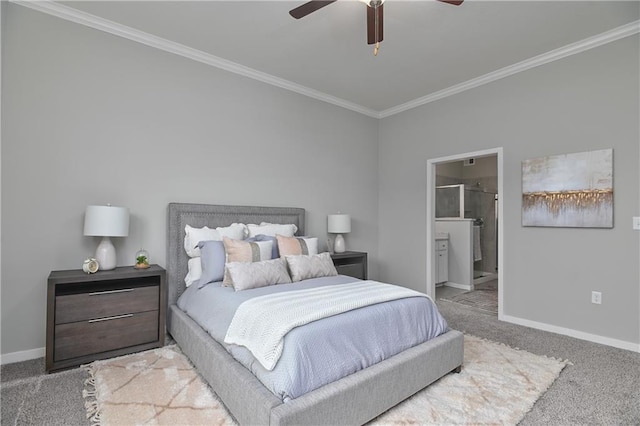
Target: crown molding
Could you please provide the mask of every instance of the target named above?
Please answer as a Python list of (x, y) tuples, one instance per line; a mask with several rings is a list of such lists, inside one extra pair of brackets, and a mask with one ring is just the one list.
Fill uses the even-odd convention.
[(27, 0), (9, 0), (10, 2), (60, 18), (114, 35), (177, 55), (217, 68), (287, 90), (375, 118), (379, 118), (379, 112), (360, 105), (292, 82), (239, 64), (207, 53), (115, 22), (48, 0), (31, 1)]
[(379, 118), (384, 118), (448, 97), (495, 81), (563, 58), (583, 52), (608, 43), (622, 39), (640, 32), (640, 20), (638, 20), (602, 33), (522, 61), (467, 81), (385, 110), (379, 113)]
[(12, 3), (33, 9), (56, 17), (92, 28), (155, 48), (271, 85), (350, 110), (374, 118), (381, 119), (478, 87), (521, 72), (622, 39), (640, 32), (640, 20), (635, 21), (608, 31), (525, 60), (467, 81), (382, 111), (377, 111), (363, 106), (242, 65), (172, 41), (63, 5), (52, 0), (8, 0)]

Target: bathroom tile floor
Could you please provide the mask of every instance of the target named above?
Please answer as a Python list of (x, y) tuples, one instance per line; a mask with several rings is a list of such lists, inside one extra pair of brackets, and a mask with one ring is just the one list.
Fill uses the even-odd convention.
[(494, 280), (475, 285), (474, 291), (467, 291), (445, 286), (436, 289), (436, 300), (441, 299), (469, 306), (471, 306), (497, 314), (498, 312), (498, 296), (497, 292), (498, 284), (498, 280)]
[(436, 290), (436, 300), (443, 298), (444, 299), (448, 299), (454, 296), (467, 292), (467, 290), (460, 289), (443, 285), (444, 286), (437, 287)]

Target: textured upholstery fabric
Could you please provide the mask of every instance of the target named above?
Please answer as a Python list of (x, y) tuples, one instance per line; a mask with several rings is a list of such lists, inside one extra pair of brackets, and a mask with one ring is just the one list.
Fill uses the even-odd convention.
[(181, 348), (218, 395), (240, 424), (253, 425), (362, 425), (461, 365), (463, 358), (463, 334), (453, 330), (377, 364), (286, 403), (282, 402), (270, 392), (245, 368), (238, 363), (200, 327), (174, 304), (169, 311), (169, 330)]
[(462, 333), (452, 330), (420, 345), (416, 346), (382, 362), (274, 408), (272, 411), (270, 425), (350, 425), (363, 424), (372, 419), (430, 384), (462, 364), (464, 339)]
[(181, 203), (170, 203), (167, 208), (167, 217), (168, 235), (166, 264), (168, 287), (168, 306), (174, 304), (185, 289), (184, 278), (188, 272), (187, 264), (189, 257), (183, 248), (184, 230), (186, 225), (197, 228), (206, 226), (213, 229), (220, 227), (227, 227), (235, 223), (260, 223), (265, 220), (274, 223), (282, 223), (295, 224), (302, 235), (305, 231), (305, 210), (300, 208), (261, 207), (253, 206), (239, 206)]
[(243, 425), (268, 425), (270, 413), (273, 407), (283, 403), (263, 386), (245, 367), (238, 363), (214, 340), (199, 326), (174, 304), (169, 308), (169, 331), (183, 351), (195, 366), (239, 423)]
[(237, 362), (197, 324), (175, 305), (185, 288), (184, 278), (188, 271), (188, 257), (183, 247), (183, 232), (185, 225), (214, 228), (228, 226), (234, 223), (259, 223), (263, 222), (296, 224), (301, 235), (305, 233), (305, 210), (298, 208), (281, 208), (170, 203), (167, 209), (168, 238), (167, 247), (168, 312), (167, 327), (169, 332), (240, 424), (253, 425), (334, 424), (363, 424), (462, 364), (463, 356), (463, 334), (451, 331), (373, 366), (284, 404), (261, 384), (247, 369)]

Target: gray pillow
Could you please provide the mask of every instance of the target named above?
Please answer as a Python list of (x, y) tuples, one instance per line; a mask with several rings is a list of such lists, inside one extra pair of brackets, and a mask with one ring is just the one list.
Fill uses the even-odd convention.
[(225, 267), (226, 255), (223, 241), (208, 240), (206, 241), (200, 241), (197, 246), (200, 250), (201, 254), (201, 260), (202, 274), (198, 284), (199, 289), (210, 283), (218, 282), (223, 280)]
[(276, 237), (262, 234), (260, 234), (253, 237), (251, 237), (245, 240), (246, 241), (253, 242), (268, 241), (272, 241), (273, 245), (272, 246), (272, 254), (271, 258), (276, 259), (280, 257), (279, 252), (277, 241)]
[(319, 254), (311, 255), (287, 255), (285, 256), (289, 269), (292, 282), (295, 282), (307, 279), (338, 275), (332, 259), (327, 251)]
[(230, 276), (235, 291), (247, 290), (271, 285), (280, 284), (291, 283), (291, 279), (288, 273), (285, 259), (277, 259), (254, 262), (233, 262), (227, 263), (227, 270)]

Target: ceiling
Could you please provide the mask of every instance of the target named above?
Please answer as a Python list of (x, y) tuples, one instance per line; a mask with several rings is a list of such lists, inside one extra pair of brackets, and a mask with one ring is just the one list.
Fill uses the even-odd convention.
[(448, 89), (549, 52), (626, 25), (636, 28), (630, 33), (638, 33), (639, 1), (492, 1), (466, 0), (460, 7), (432, 1), (388, 0), (385, 4), (384, 38), (377, 57), (373, 55), (373, 47), (366, 44), (366, 6), (358, 1), (340, 0), (299, 20), (290, 17), (288, 11), (306, 1), (73, 1), (56, 3), (60, 7), (69, 7), (204, 52), (217, 58), (247, 67), (279, 82), (290, 83), (302, 93), (307, 89), (318, 98), (324, 96), (371, 115), (379, 115)]

